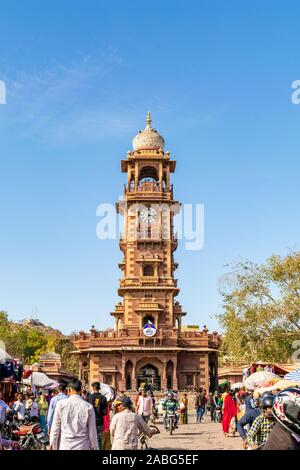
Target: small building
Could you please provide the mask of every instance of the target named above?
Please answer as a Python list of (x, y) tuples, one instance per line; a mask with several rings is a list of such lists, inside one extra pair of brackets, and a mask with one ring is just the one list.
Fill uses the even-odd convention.
[(63, 370), (61, 366), (61, 356), (54, 352), (49, 352), (40, 356), (40, 360), (39, 365), (40, 367), (40, 371), (44, 372), (47, 376), (54, 380), (58, 382), (63, 382), (67, 383), (78, 377), (74, 374)]

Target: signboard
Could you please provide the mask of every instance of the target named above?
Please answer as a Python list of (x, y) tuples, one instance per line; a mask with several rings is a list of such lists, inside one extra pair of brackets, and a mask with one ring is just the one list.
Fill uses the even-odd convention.
[(200, 329), (199, 325), (184, 325), (183, 327), (182, 325), (182, 330), (200, 330)]
[(156, 328), (154, 324), (150, 322), (148, 322), (143, 328), (144, 335), (148, 337), (151, 337), (155, 335), (156, 333)]

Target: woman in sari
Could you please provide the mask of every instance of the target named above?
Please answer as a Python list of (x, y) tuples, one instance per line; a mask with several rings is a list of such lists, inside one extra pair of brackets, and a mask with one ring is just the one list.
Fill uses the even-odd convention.
[(222, 426), (225, 438), (229, 435), (229, 430), (234, 428), (234, 431), (235, 429), (235, 424), (237, 413), (237, 407), (236, 402), (234, 398), (234, 392), (230, 391), (225, 398), (223, 405), (223, 409)]
[(181, 424), (187, 424), (188, 422), (188, 401), (187, 394), (184, 394), (183, 398), (181, 399), (180, 408), (180, 420)]

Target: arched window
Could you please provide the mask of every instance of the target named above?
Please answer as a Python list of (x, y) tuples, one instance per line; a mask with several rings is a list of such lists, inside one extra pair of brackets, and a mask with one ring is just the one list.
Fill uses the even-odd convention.
[(145, 317), (144, 317), (143, 321), (144, 325), (148, 324), (148, 322), (152, 322), (150, 323), (154, 324), (154, 318), (151, 316), (147, 316)]
[(141, 184), (147, 182), (151, 182), (156, 183), (158, 180), (156, 169), (153, 167), (143, 167), (140, 172), (139, 177), (139, 183)]
[(147, 266), (144, 266), (143, 271), (143, 275), (146, 276), (153, 276), (154, 274), (154, 270), (153, 266), (149, 265), (145, 265)]

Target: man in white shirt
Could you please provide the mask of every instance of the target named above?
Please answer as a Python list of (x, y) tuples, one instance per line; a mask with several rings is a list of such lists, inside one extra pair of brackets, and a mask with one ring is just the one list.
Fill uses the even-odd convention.
[(142, 395), (140, 395), (140, 396), (137, 403), (137, 413), (142, 416), (145, 422), (148, 423), (152, 411), (152, 407), (153, 403), (151, 395), (147, 395), (147, 391), (142, 391)]
[(132, 403), (129, 397), (125, 397), (118, 398), (118, 411), (112, 418), (110, 426), (110, 430), (112, 446), (112, 450), (136, 450), (138, 447), (138, 432), (143, 432), (149, 437), (156, 433), (156, 430), (152, 429), (146, 424), (141, 415), (138, 415), (132, 412)]
[(80, 381), (68, 384), (68, 392), (69, 398), (66, 400), (61, 400), (57, 402), (54, 414), (50, 435), (50, 450), (98, 450), (98, 445), (95, 414), (93, 407), (81, 397), (82, 386)]
[(13, 407), (15, 412), (17, 416), (18, 421), (23, 422), (24, 422), (25, 418), (26, 408), (26, 403), (25, 398), (23, 393), (20, 393), (19, 392), (17, 401), (14, 403)]

